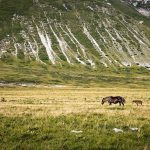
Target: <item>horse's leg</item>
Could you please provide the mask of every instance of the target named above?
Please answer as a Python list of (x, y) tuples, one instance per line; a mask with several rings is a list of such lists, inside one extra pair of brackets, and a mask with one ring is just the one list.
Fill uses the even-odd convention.
[(109, 102), (109, 106), (110, 105), (113, 103)]
[(121, 106), (121, 102), (119, 102), (120, 107)]
[(122, 102), (123, 107), (124, 105), (124, 103)]

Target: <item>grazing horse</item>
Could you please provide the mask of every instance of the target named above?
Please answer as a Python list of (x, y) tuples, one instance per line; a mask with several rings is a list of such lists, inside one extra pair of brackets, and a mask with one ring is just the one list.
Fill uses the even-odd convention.
[(115, 104), (119, 103), (120, 107), (122, 104), (124, 107), (125, 99), (123, 97), (119, 96), (108, 96), (110, 97), (106, 97), (102, 99), (101, 103), (102, 105), (106, 102), (108, 102), (110, 106), (112, 103)]
[(136, 103), (137, 107), (139, 103), (141, 106), (143, 102), (140, 100), (133, 100), (132, 103)]

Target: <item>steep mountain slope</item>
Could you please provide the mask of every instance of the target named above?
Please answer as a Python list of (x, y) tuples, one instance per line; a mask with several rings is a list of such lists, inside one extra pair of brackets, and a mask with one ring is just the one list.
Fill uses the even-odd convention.
[(29, 0), (25, 1), (13, 0), (0, 0), (0, 7), (1, 19), (0, 28), (1, 38), (0, 45), (0, 57), (1, 63), (8, 63), (12, 64), (14, 62), (28, 64), (32, 62), (36, 62), (42, 65), (55, 66), (56, 68), (62, 66), (83, 66), (97, 69), (103, 67), (111, 68), (139, 66), (150, 68), (150, 36), (149, 19), (142, 16), (131, 7), (117, 0), (94, 0), (92, 1), (86, 0)]

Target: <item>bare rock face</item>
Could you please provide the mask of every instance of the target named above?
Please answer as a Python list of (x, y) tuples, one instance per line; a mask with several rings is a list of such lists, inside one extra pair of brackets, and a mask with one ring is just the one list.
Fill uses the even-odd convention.
[(142, 8), (138, 8), (137, 11), (143, 15), (147, 17), (150, 17), (150, 10), (149, 10)]
[(150, 0), (123, 0), (130, 4), (134, 6), (138, 12), (147, 17), (150, 17)]

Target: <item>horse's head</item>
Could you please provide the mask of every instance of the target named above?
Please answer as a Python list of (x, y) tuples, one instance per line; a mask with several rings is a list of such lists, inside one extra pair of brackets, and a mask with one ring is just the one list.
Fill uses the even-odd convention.
[(101, 102), (102, 106), (105, 102), (105, 98), (103, 98)]
[(125, 103), (126, 102), (126, 98), (128, 97), (121, 97), (123, 102)]

